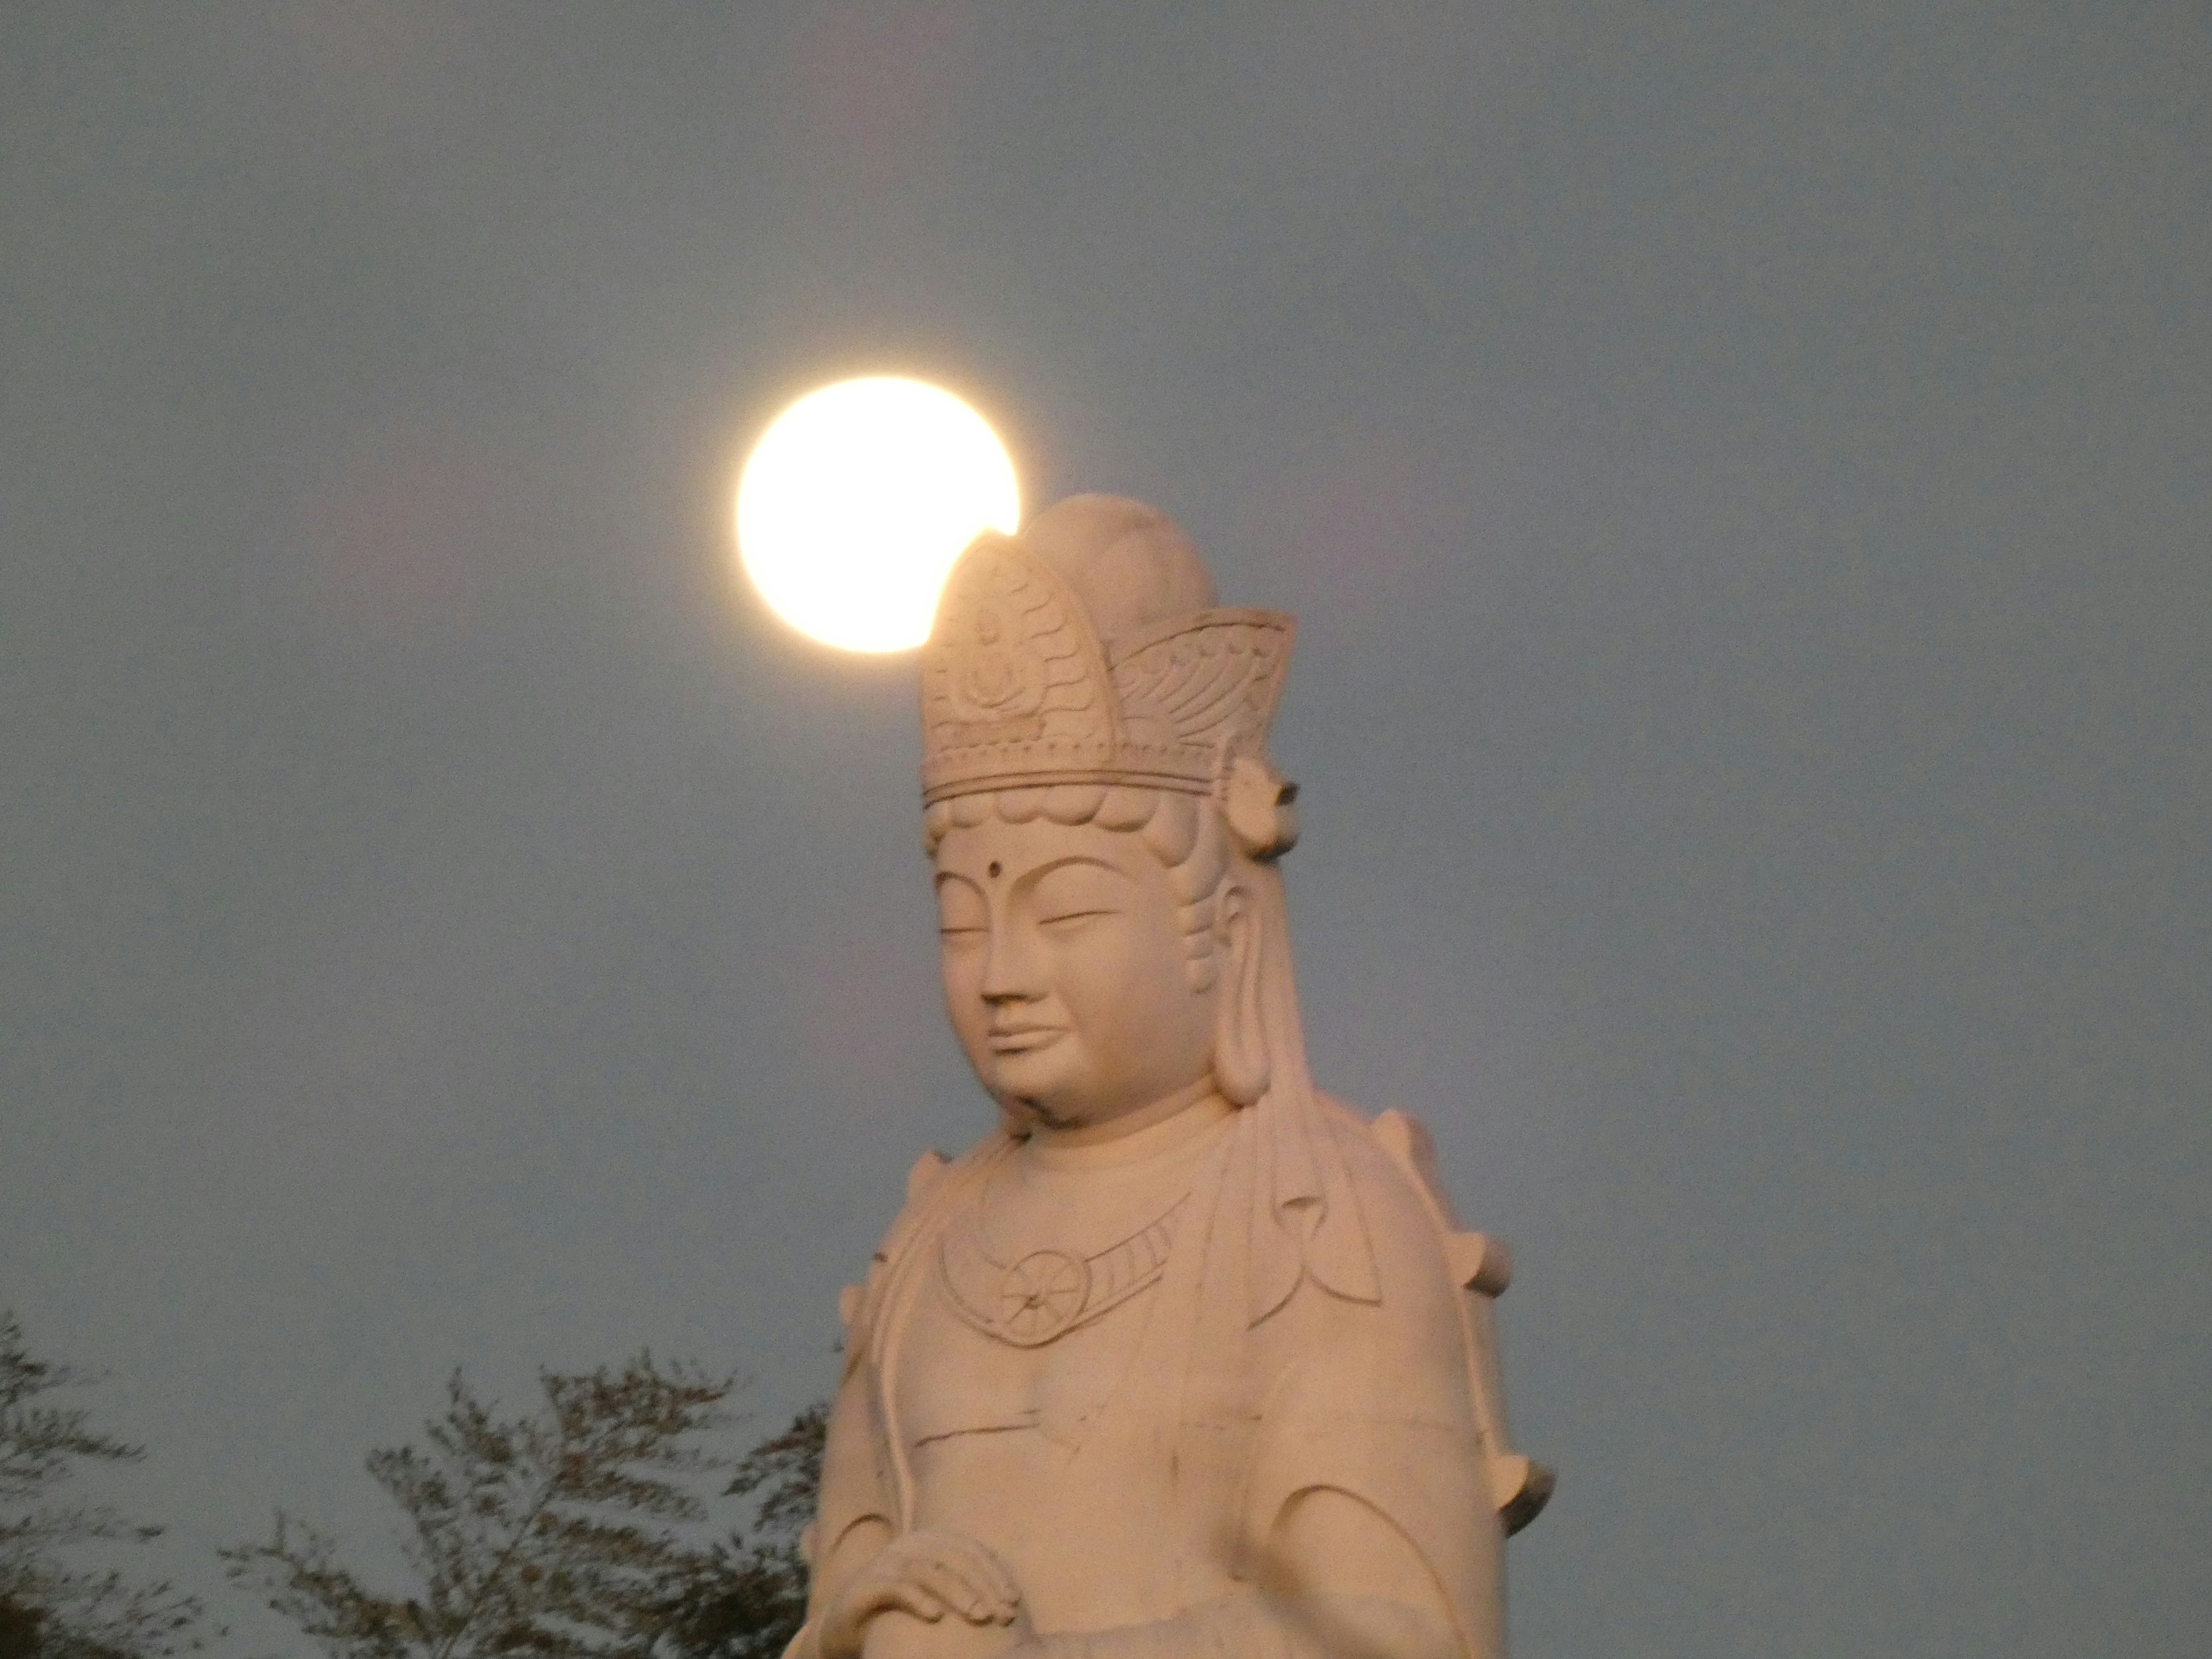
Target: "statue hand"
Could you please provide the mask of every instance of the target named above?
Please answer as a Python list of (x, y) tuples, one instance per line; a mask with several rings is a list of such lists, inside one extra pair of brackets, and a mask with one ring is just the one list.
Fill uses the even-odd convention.
[(992, 1552), (976, 1541), (948, 1531), (921, 1529), (894, 1539), (835, 1595), (823, 1618), (818, 1641), (823, 1659), (860, 1659), (868, 1626), (880, 1613), (896, 1611), (934, 1625), (950, 1610), (970, 1625), (1012, 1625), (1021, 1609), (1021, 1597), (1009, 1573)]

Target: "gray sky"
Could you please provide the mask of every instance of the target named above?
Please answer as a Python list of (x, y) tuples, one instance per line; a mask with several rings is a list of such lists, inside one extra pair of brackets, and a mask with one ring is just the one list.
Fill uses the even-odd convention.
[(916, 1151), (972, 1140), (988, 1115), (941, 1026), (916, 814), (911, 665), (833, 659), (780, 630), (730, 580), (726, 496), (744, 442), (791, 393), (854, 370), (921, 372), (971, 395), (1018, 446), (1030, 500), (1104, 488), (1157, 502), (1207, 551), (1226, 598), (1303, 618), (1277, 751), (1306, 789), (1291, 892), (1316, 1070), (1339, 1093), (1425, 1116), (1466, 1214), (1516, 1249), (1503, 1323), (1519, 1438), (1563, 1474), (1553, 1510), (1510, 1551), (1518, 1656), (2199, 1655), (2212, 1589), (2212, 920), (2205, 893), (2212, 690), (2212, 15), (2203, 4), (470, 5), (379, 1), (13, 4), (0, 21), (0, 1291), (45, 1352), (112, 1369), (102, 1414), (155, 1449), (126, 1488), (188, 1576), (283, 1503), (373, 1542), (386, 1520), (360, 1455), (412, 1432), (457, 1363), (519, 1400), (537, 1364), (587, 1367), (643, 1346), (751, 1372), (763, 1426), (829, 1386), (835, 1288), (858, 1271)]

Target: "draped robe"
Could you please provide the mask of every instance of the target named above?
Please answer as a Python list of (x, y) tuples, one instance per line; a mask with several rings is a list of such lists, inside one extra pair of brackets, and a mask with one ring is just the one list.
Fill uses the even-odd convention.
[[(1350, 1494), (1389, 1522), (1425, 1562), (1464, 1659), (1501, 1655), (1501, 1529), (1475, 1376), (1490, 1359), (1448, 1264), (1445, 1212), (1364, 1119), (1306, 1089), (1274, 1092), (1241, 1111), (1196, 1158), (1191, 1195), (1158, 1281), (1149, 1289), (1135, 1351), (1058, 1474), (1036, 1490), (1004, 1492), (1005, 1525), (1051, 1532), (1060, 1546), (1049, 1581), (1022, 1585), (1038, 1634), (1097, 1632), (1169, 1620), (1250, 1587), (1272, 1526), (1292, 1498), (1318, 1487)], [(873, 1519), (904, 1533), (931, 1507), (915, 1483), (913, 1425), (901, 1383), (918, 1307), (933, 1293), (942, 1238), (1018, 1143), (1000, 1133), (950, 1164), (926, 1158), (909, 1183), (909, 1198), (850, 1302), (845, 1370), (832, 1412), (814, 1547), (823, 1562), (850, 1528)]]

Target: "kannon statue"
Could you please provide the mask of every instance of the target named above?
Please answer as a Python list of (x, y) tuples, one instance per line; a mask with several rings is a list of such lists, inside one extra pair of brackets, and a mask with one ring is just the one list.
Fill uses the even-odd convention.
[(1543, 1505), (1552, 1477), (1508, 1446), (1490, 1310), (1510, 1272), (1501, 1245), (1456, 1226), (1419, 1124), (1393, 1111), (1371, 1121), (1315, 1090), (1303, 1047), (1279, 861), (1297, 836), (1291, 788), (1269, 762), (1266, 740), (1293, 641), (1289, 617), (1224, 607), (1187, 539), (1156, 511), (1119, 497), (1076, 496), (1039, 514), (1018, 537), (982, 536), (954, 568), (922, 656), (924, 839), (933, 864), (951, 1024), (999, 1115), (994, 1131), (956, 1160), (926, 1154), (909, 1176), (907, 1204), (841, 1309), (848, 1333), (813, 1528), (809, 1615), (787, 1659), (1495, 1659), (1503, 1654), (1502, 1541)]

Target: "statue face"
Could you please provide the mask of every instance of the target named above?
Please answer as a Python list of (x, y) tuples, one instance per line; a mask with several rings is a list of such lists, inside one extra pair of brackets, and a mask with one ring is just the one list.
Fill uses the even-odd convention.
[(1054, 823), (1042, 817), (1020, 825), (991, 820), (946, 833), (935, 857), (944, 984), (951, 1025), (985, 1088), (1052, 1130), (1091, 1129), (1163, 1099), (1207, 1076), (1212, 1063), (1215, 992), (1194, 990), (1186, 969), (1187, 945), (1166, 871), (1138, 834)]

